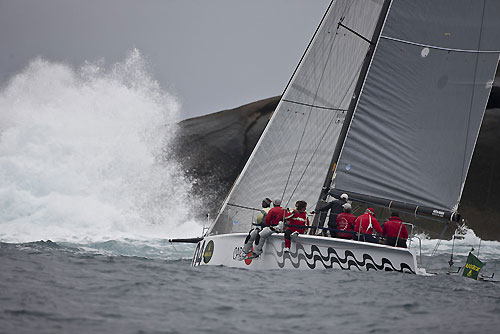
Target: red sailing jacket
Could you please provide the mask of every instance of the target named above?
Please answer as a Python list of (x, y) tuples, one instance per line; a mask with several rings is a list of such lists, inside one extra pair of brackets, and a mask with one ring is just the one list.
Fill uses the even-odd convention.
[[(377, 233), (382, 233), (382, 230), (379, 223), (376, 219), (375, 217), (368, 213), (365, 213), (357, 218), (355, 222), (355, 226), (354, 231), (368, 234), (372, 234), (374, 228)], [(361, 232), (360, 229), (360, 224), (361, 226)], [(371, 227), (370, 225), (371, 222)]]
[(287, 227), (287, 228), (291, 230), (293, 232), (297, 231), (302, 234), (305, 230), (304, 228), (296, 227), (294, 226), (296, 225), (305, 226), (305, 225), (309, 226), (309, 220), (307, 217), (307, 213), (305, 212), (300, 212), (296, 210), (294, 210), (291, 216), (288, 220), (287, 224), (293, 226)]
[(266, 227), (278, 225), (279, 221), (283, 221), (288, 218), (291, 217), (292, 213), (288, 212), (287, 210), (283, 208), (278, 206), (279, 207), (273, 207), (267, 214), (265, 218), (265, 225)]
[[(337, 226), (338, 230), (349, 231), (353, 231), (354, 229), (354, 225), (356, 220), (356, 216), (351, 213), (341, 212), (337, 217)], [(350, 233), (337, 232), (337, 236), (344, 238), (352, 238), (354, 234)]]
[[(398, 237), (398, 232), (399, 234), (399, 238), (403, 239), (407, 239), (408, 237), (408, 233), (405, 225), (401, 223), (403, 222), (402, 221), (399, 217), (393, 216), (392, 216), (389, 221), (386, 222), (383, 227), (383, 231), (382, 236), (387, 237), (394, 237), (394, 238)], [(401, 226), (401, 230), (400, 232), (400, 228)]]

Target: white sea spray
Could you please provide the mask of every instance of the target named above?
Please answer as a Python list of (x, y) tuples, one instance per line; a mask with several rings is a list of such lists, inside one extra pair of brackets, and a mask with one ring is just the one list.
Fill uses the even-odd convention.
[(41, 58), (35, 59), (21, 72), (14, 76), (0, 91), (0, 241), (23, 242), (44, 239), (60, 241), (89, 242), (129, 238), (138, 239), (194, 236), (200, 234), (202, 228), (192, 219), (190, 203), (197, 201), (190, 196), (191, 183), (184, 177), (177, 162), (161, 160), (162, 150), (168, 149), (175, 135), (175, 126), (169, 126), (169, 131), (165, 131), (165, 124), (173, 124), (179, 120), (180, 103), (176, 97), (163, 90), (148, 72), (146, 63), (138, 50), (132, 50), (125, 60), (106, 68), (103, 61), (87, 62), (77, 69), (65, 64), (49, 61)]

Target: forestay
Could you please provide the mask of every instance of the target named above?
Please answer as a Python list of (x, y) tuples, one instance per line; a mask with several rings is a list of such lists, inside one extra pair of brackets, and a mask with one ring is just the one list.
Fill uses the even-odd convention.
[(310, 207), (316, 204), (329, 168), (345, 115), (370, 44), (344, 27), (347, 27), (370, 41), (381, 12), (382, 1), (354, 1), (342, 0), (331, 4), (304, 56), (285, 91), (278, 106), (246, 165), (234, 185), (222, 208), (208, 233), (213, 234), (248, 231), (257, 212), (249, 208), (260, 208), (261, 201), (266, 197), (281, 198), (285, 206), (292, 206), (296, 200), (306, 200)]
[(341, 153), (332, 186), (338, 191), (348, 191), (378, 198), (451, 211), (457, 210), (470, 162), (499, 59), (500, 41), (500, 1), (436, 0), (399, 0), (392, 3), (361, 92)]

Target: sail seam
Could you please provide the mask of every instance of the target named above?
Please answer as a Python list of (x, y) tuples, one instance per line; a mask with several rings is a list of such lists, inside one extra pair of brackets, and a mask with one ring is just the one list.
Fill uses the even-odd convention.
[(320, 109), (336, 111), (347, 111), (347, 109), (337, 108), (327, 107), (311, 104), (294, 101), (285, 99), (283, 99), (283, 102), (287, 102), (299, 105), (315, 108)]
[(456, 52), (475, 53), (500, 53), (500, 50), (481, 50), (465, 49), (449, 48), (432, 45), (431, 45), (404, 40), (392, 37), (382, 35), (381, 38), (398, 42), (406, 44), (434, 49), (446, 51)]

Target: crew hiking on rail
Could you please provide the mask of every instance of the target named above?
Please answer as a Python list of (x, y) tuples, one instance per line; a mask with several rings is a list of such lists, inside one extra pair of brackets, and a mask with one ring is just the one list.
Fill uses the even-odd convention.
[(284, 225), (284, 221), (290, 218), (293, 214), (286, 209), (281, 207), (281, 199), (275, 199), (273, 202), (273, 207), (267, 214), (265, 218), (265, 227), (259, 233), (259, 237), (256, 237), (254, 249), (252, 257), (258, 257), (262, 253), (262, 249), (267, 239), (274, 233), (279, 233), (283, 231)]
[[(408, 232), (398, 213), (393, 211), (389, 220), (382, 227), (376, 218), (374, 208), (367, 208), (364, 213), (358, 217), (352, 214), (352, 205), (347, 202), (348, 194), (342, 194), (340, 199), (319, 205), (314, 212), (325, 216), (330, 209), (329, 219), (334, 219), (335, 223), (328, 222), (328, 228), (321, 227), (324, 222), (319, 222), (319, 228), (330, 231), (332, 237), (380, 244), (382, 240), (385, 245), (407, 248)], [(292, 236), (297, 236), (305, 233), (310, 224), (306, 210), (308, 204), (304, 201), (297, 201), (295, 210), (291, 211), (282, 207), (280, 198), (273, 201), (266, 197), (262, 202), (262, 207), (252, 228), (246, 238), (241, 255), (241, 259), (259, 257), (267, 240), (272, 234), (284, 232), (285, 246), (283, 250), (283, 255), (290, 252)], [(327, 236), (324, 231), (320, 235)], [(271, 202), (274, 207), (270, 209)], [(342, 212), (338, 212), (340, 207)], [(252, 243), (254, 248), (252, 253)]]

